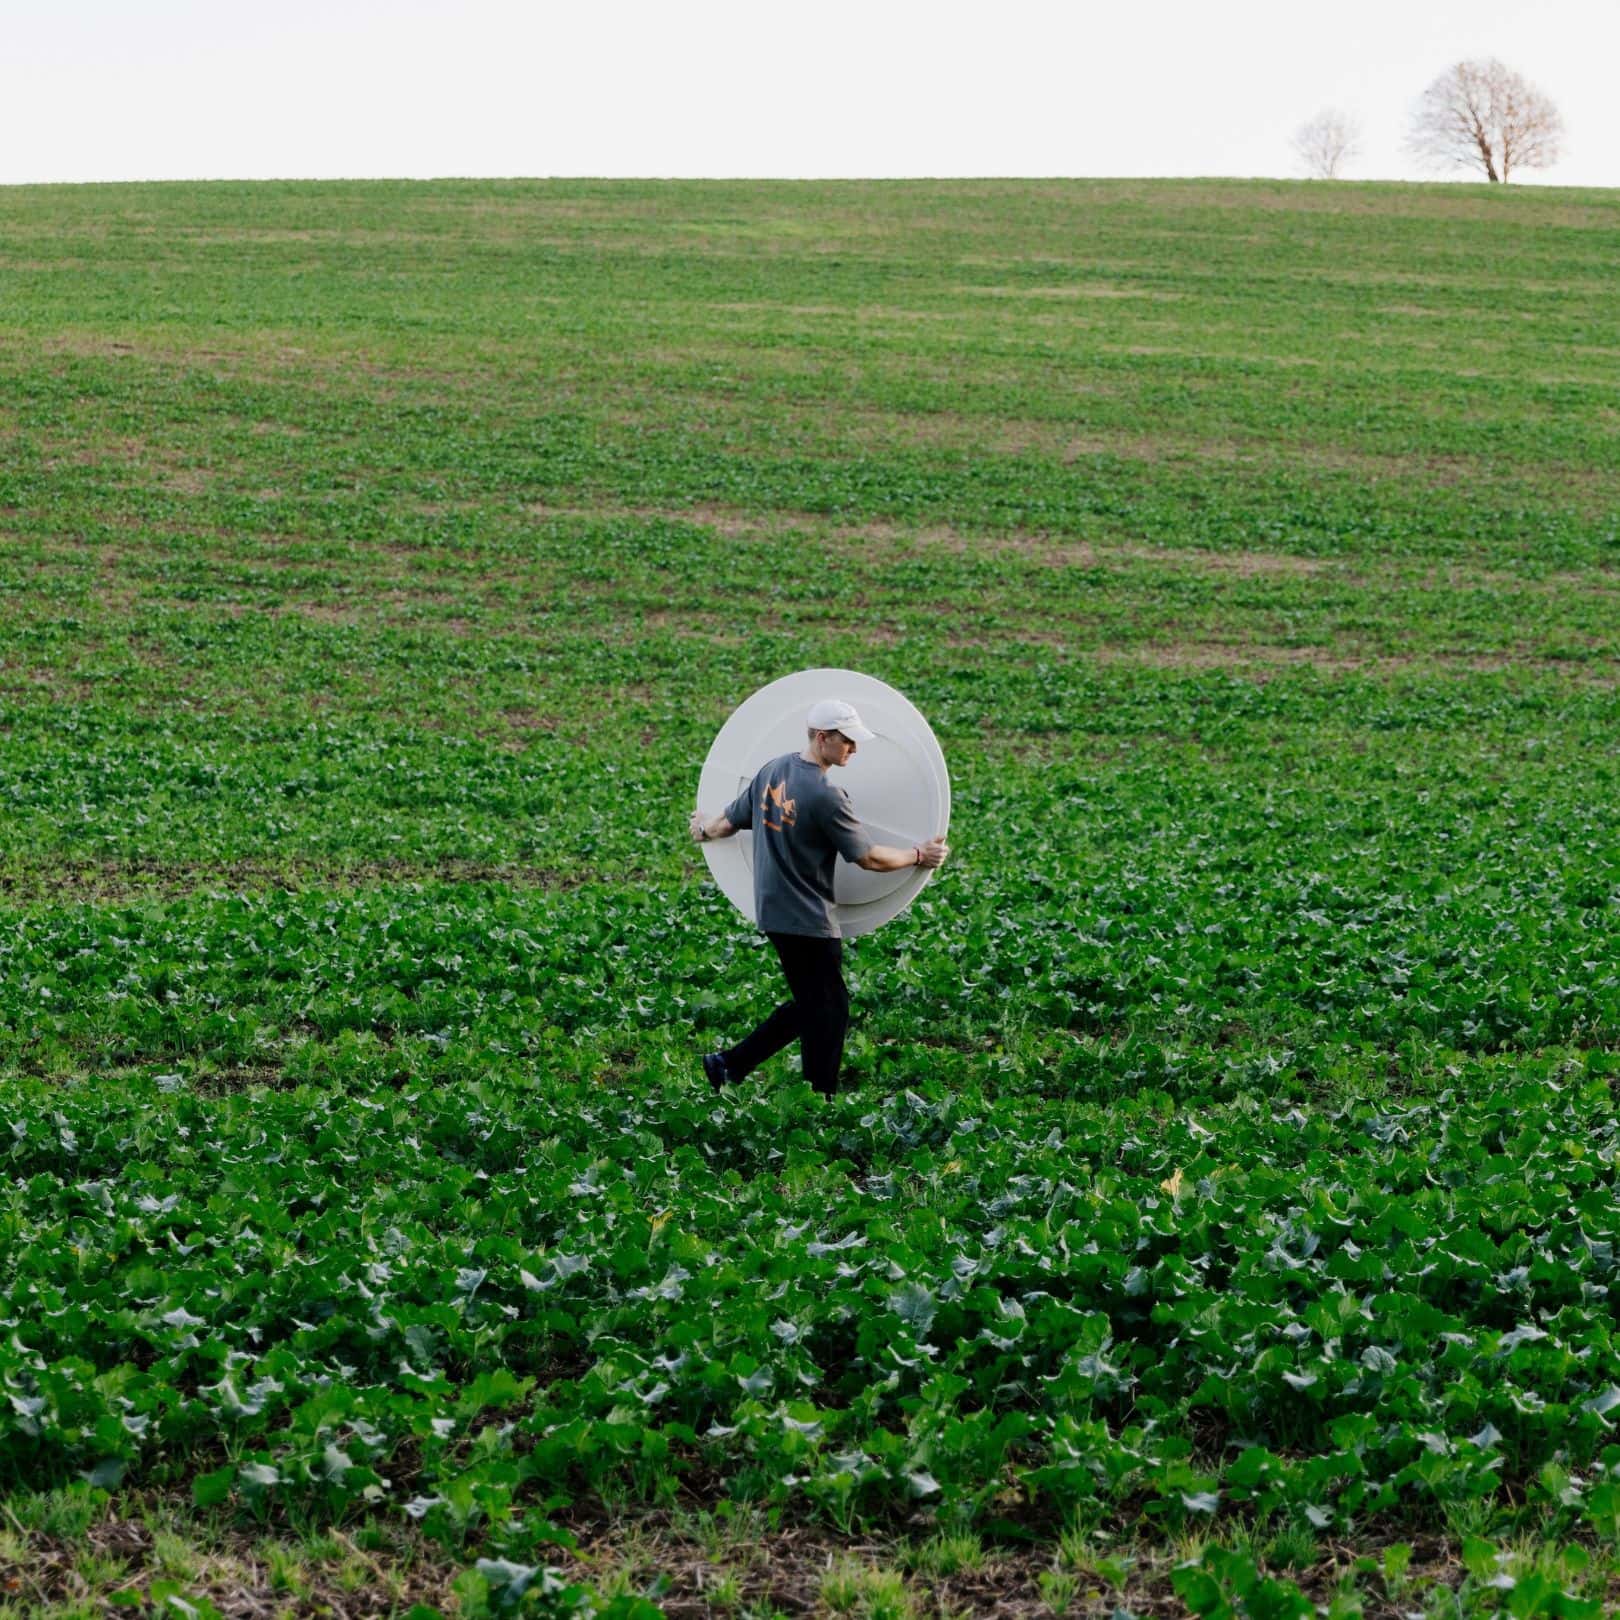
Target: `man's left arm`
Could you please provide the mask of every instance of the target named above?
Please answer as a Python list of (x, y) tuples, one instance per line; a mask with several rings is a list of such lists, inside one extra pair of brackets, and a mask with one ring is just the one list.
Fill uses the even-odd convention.
[(749, 784), (724, 810), (713, 816), (707, 816), (700, 810), (694, 810), (689, 821), (689, 832), (692, 839), (700, 843), (728, 838), (738, 831), (752, 829), (753, 785)]
[(728, 838), (739, 830), (724, 814), (706, 818), (700, 810), (694, 810), (689, 823), (689, 832), (695, 842), (705, 842)]

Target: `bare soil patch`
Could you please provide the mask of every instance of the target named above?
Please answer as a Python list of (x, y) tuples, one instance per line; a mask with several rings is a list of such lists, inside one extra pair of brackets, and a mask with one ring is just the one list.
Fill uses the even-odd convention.
[(207, 469), (193, 466), (173, 469), (160, 474), (156, 481), (161, 488), (171, 493), (194, 496), (206, 493), (213, 483), (215, 475)]
[(1084, 655), (1107, 665), (1134, 665), (1167, 670), (1212, 670), (1257, 671), (1307, 667), (1327, 674), (1363, 673), (1384, 678), (1417, 671), (1495, 673), (1530, 670), (1576, 684), (1610, 689), (1620, 684), (1620, 660), (1573, 661), (1549, 655), (1546, 651), (1531, 647), (1509, 653), (1476, 654), (1435, 652), (1419, 656), (1363, 654), (1319, 646), (1300, 647), (1257, 643), (1186, 642), (1099, 647)]
[(516, 890), (568, 891), (596, 880), (589, 872), (563, 872), (519, 864), (482, 862), (463, 859), (367, 861), (340, 864), (303, 861), (276, 863), (244, 858), (219, 861), (159, 861), (132, 857), (97, 861), (51, 859), (49, 866), (18, 865), (0, 872), (0, 896), (19, 900), (38, 899), (58, 901), (137, 899), (143, 897), (174, 897), (212, 891), (328, 891), (391, 884), (497, 884)]
[[(922, 1518), (899, 1530), (870, 1529), (843, 1536), (820, 1524), (767, 1525), (763, 1515), (744, 1506), (726, 1516), (682, 1507), (565, 1515), (579, 1546), (548, 1556), (569, 1579), (609, 1592), (648, 1591), (671, 1620), (702, 1620), (768, 1605), (787, 1615), (825, 1617), (876, 1612), (982, 1620), (1046, 1620), (1055, 1613), (1100, 1620), (1122, 1608), (1143, 1620), (1186, 1614), (1171, 1578), (1187, 1547), (1100, 1531), (1059, 1543), (1049, 1534), (1028, 1542), (970, 1538), (942, 1542)], [(90, 1526), (71, 1537), (38, 1530), (8, 1534), (0, 1544), (0, 1593), (29, 1605), (75, 1603), (101, 1612), (116, 1592), (142, 1599), (154, 1581), (178, 1579), (189, 1598), (205, 1597), (231, 1620), (277, 1620), (286, 1615), (322, 1615), (331, 1620), (376, 1620), (420, 1603), (457, 1613), (453, 1584), (461, 1564), (403, 1526), (381, 1521), (287, 1537), (284, 1525), (257, 1530), (214, 1516), (199, 1517), (176, 1501), (131, 1492), (117, 1496)], [(1325, 1537), (1308, 1566), (1270, 1567), (1263, 1552), (1254, 1554), (1266, 1572), (1294, 1581), (1311, 1600), (1324, 1605), (1354, 1575), (1367, 1620), (1394, 1620), (1459, 1587), (1465, 1575), (1456, 1545), (1441, 1535), (1411, 1536), (1403, 1579), (1392, 1588), (1374, 1573), (1390, 1538), (1374, 1534), (1352, 1543)]]
[(949, 524), (907, 525), (877, 519), (851, 525), (808, 510), (753, 513), (708, 502), (684, 507), (585, 507), (533, 504), (525, 510), (543, 520), (609, 521), (627, 518), (693, 523), (728, 538), (767, 539), (793, 532), (813, 534), (818, 539), (871, 554), (875, 547), (886, 553), (941, 551), (960, 556), (1009, 554), (1058, 567), (1125, 567), (1150, 561), (1172, 570), (1248, 577), (1269, 575), (1310, 576), (1337, 569), (1336, 562), (1293, 553), (1229, 552), (1129, 545), (1101, 545), (1041, 531), (977, 534)]
[(1318, 647), (1293, 647), (1247, 643), (1183, 642), (1100, 647), (1088, 655), (1100, 663), (1112, 665), (1131, 664), (1165, 670), (1203, 670), (1306, 666), (1330, 673), (1342, 673), (1369, 668), (1375, 661), (1342, 654)]
[(1177, 291), (1128, 287), (1110, 283), (1084, 283), (1080, 284), (1030, 287), (1008, 286), (958, 286), (950, 289), (953, 293), (981, 297), (1046, 300), (1142, 300), (1154, 302), (1171, 302), (1183, 299), (1187, 295)]
[(312, 1557), (298, 1542), (280, 1542), (236, 1528), (208, 1529), (205, 1540), (177, 1542), (172, 1532), (161, 1542), (148, 1523), (111, 1512), (75, 1540), (35, 1532), (22, 1541), (21, 1559), (0, 1555), (0, 1594), (30, 1604), (86, 1604), (99, 1613), (116, 1592), (135, 1593), (137, 1609), (153, 1581), (175, 1578), (177, 1559), (190, 1570), (182, 1582), (191, 1597), (205, 1597), (231, 1620), (278, 1620), (291, 1614), (328, 1616), (330, 1620), (372, 1620), (402, 1612), (414, 1602), (452, 1609), (451, 1581), (456, 1570), (414, 1548), (365, 1551), (343, 1529), (327, 1532), (327, 1555)]
[[(1125, 1579), (1119, 1587), (1083, 1553), (1067, 1559), (1053, 1541), (982, 1543), (966, 1563), (929, 1557), (929, 1527), (918, 1524), (907, 1538), (873, 1531), (844, 1537), (816, 1524), (766, 1529), (746, 1512), (728, 1526), (676, 1511), (653, 1510), (594, 1525), (574, 1525), (580, 1550), (563, 1560), (570, 1576), (609, 1589), (645, 1590), (662, 1581), (657, 1601), (671, 1620), (708, 1620), (741, 1604), (801, 1617), (874, 1612), (856, 1592), (874, 1577), (903, 1585), (903, 1599), (891, 1594), (881, 1612), (950, 1617), (975, 1620), (1047, 1620), (1059, 1613), (1085, 1620), (1104, 1620), (1122, 1608), (1142, 1620), (1187, 1614), (1170, 1580), (1183, 1554), (1164, 1542), (1106, 1539), (1097, 1544), (1097, 1556), (1114, 1555)], [(1417, 1538), (1403, 1591), (1391, 1595), (1376, 1577), (1361, 1576), (1365, 1620), (1396, 1620), (1414, 1607), (1414, 1595), (1454, 1589), (1464, 1576), (1454, 1549), (1440, 1537)], [(1362, 1555), (1378, 1556), (1381, 1546), (1323, 1542), (1311, 1567), (1270, 1571), (1294, 1582), (1314, 1601), (1328, 1603)]]

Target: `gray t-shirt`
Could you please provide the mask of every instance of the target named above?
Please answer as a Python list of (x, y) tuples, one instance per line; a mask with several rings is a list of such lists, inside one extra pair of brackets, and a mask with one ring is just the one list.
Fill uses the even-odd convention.
[(855, 863), (872, 848), (872, 841), (852, 810), (847, 794), (827, 780), (827, 773), (798, 754), (786, 754), (766, 764), (724, 813), (735, 829), (753, 831), (753, 867), (756, 922), (761, 931), (827, 938), (841, 938), (833, 907), (833, 876), (837, 856)]

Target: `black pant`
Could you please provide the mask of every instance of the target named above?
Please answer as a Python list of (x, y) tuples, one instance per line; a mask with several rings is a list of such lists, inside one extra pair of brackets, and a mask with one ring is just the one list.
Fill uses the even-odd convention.
[(734, 1079), (742, 1079), (797, 1038), (800, 1042), (804, 1077), (817, 1092), (831, 1097), (836, 1091), (843, 1047), (849, 1020), (849, 997), (841, 975), (842, 940), (771, 932), (767, 936), (777, 953), (793, 999), (776, 1008), (749, 1036), (721, 1056)]

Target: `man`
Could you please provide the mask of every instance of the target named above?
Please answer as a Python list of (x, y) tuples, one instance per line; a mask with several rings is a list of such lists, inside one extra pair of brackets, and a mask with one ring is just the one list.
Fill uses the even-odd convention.
[(847, 794), (826, 779), (829, 768), (847, 764), (862, 743), (875, 737), (849, 702), (827, 698), (809, 709), (807, 747), (769, 761), (722, 814), (710, 818), (695, 810), (689, 828), (698, 843), (752, 829), (755, 920), (776, 951), (792, 996), (737, 1046), (705, 1055), (702, 1070), (715, 1089), (741, 1080), (796, 1038), (800, 1041), (804, 1077), (817, 1092), (830, 1097), (836, 1092), (850, 1005), (842, 976), (842, 941), (834, 909), (833, 874), (839, 856), (870, 871), (895, 871), (910, 866), (937, 868), (947, 859), (948, 847), (941, 836), (907, 849), (873, 843), (852, 810)]

